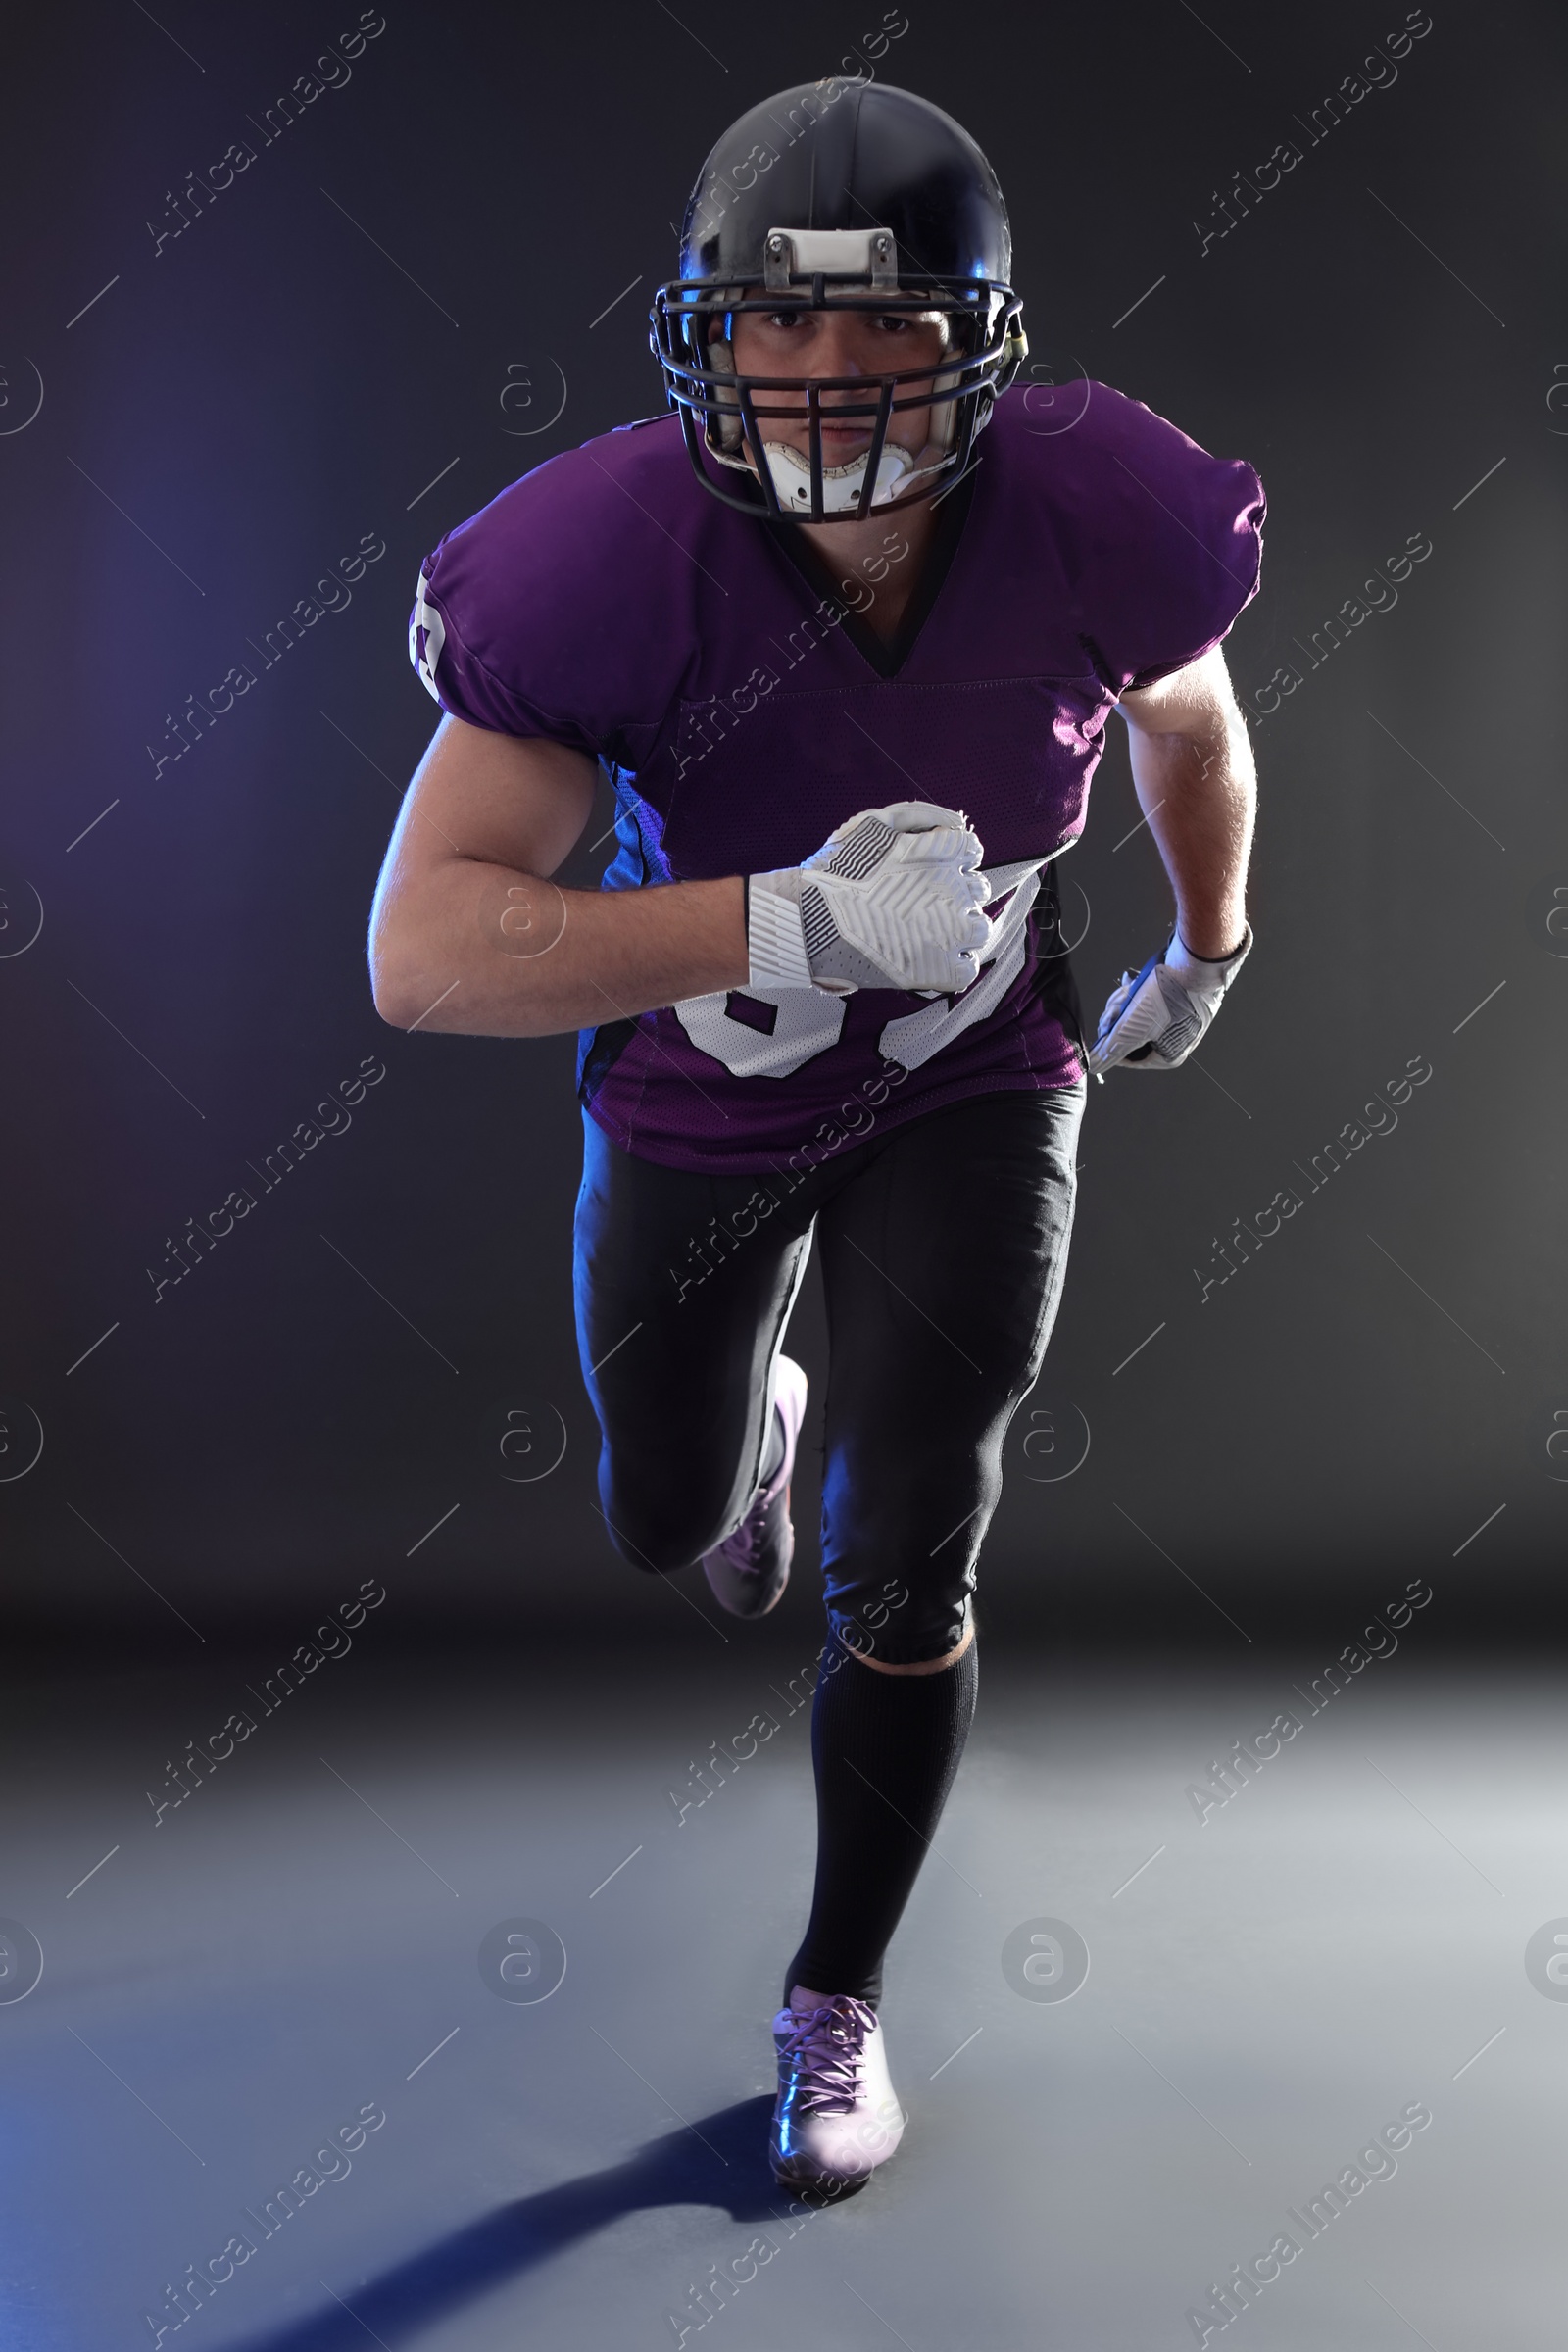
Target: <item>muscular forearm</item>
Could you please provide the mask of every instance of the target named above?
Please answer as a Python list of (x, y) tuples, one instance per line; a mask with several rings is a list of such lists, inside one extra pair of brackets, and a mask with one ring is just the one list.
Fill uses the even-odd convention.
[(1246, 929), (1245, 889), (1255, 803), (1255, 776), (1247, 733), (1239, 715), (1216, 712), (1211, 725), (1194, 731), (1131, 733), (1130, 748), (1135, 787), (1175, 894), (1178, 932), (1193, 956), (1213, 958), (1225, 956), (1240, 943)]
[(590, 1026), (716, 990), (745, 987), (749, 969), (742, 880), (737, 877), (620, 891), (574, 890), (496, 864), (454, 857), (420, 878), (416, 918), (391, 891), (371, 944), (376, 1006), (394, 1026), (494, 1036), (538, 1036)]

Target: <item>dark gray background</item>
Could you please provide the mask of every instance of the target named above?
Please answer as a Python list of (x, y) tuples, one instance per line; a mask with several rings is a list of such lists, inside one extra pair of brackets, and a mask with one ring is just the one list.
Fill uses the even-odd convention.
[[(377, 1022), (365, 979), (364, 922), (397, 797), (435, 721), (403, 650), (416, 564), (438, 537), (536, 461), (660, 405), (642, 318), (698, 162), (726, 122), (767, 90), (834, 71), (881, 11), (396, 9), (338, 88), (267, 148), (249, 125), (355, 12), (178, 8), (58, 8), (12, 42), (2, 112), (9, 272), (0, 469), (7, 505), (4, 1020), (10, 1132), (0, 1388), (42, 1425), (42, 1459), (0, 1489), (8, 1616), (42, 1633), (178, 1648), (275, 1614), (292, 1623), (380, 1576), (388, 1635), (482, 1623), (704, 1641), (678, 1596), (618, 1565), (592, 1511), (593, 1436), (570, 1337), (569, 1223), (578, 1153), (569, 1038), (517, 1044), (395, 1034)], [(1542, 896), (1568, 868), (1558, 708), (1568, 340), (1548, 303), (1560, 280), (1561, 74), (1554, 11), (1443, 8), (1385, 87), (1313, 147), (1298, 122), (1405, 16), (1401, 8), (936, 10), (914, 0), (878, 70), (953, 111), (987, 148), (1008, 196), (1039, 382), (1100, 375), (1263, 473), (1271, 502), (1262, 594), (1229, 643), (1244, 702), (1293, 660), (1305, 683), (1255, 730), (1262, 784), (1251, 963), (1196, 1066), (1092, 1090), (1074, 1264), (1040, 1396), (1059, 1450), (1020, 1454), (981, 1569), (986, 1623), (1018, 1634), (1070, 1624), (1221, 1642), (1363, 1608), (1426, 1575), (1445, 1629), (1517, 1633), (1562, 1558), (1568, 1382), (1561, 1332), (1564, 959), (1549, 952)], [(1117, 743), (1062, 881), (1086, 1006), (1157, 944), (1166, 895)], [(158, 1305), (147, 1269), (369, 1054), (388, 1074), (330, 1139)], [(1206, 1303), (1194, 1271), (1415, 1055), (1434, 1070), (1405, 1111)], [(388, 554), (182, 760), (152, 773), (168, 713), (212, 685), (366, 532)], [(484, 1425), (497, 1401), (525, 1395), (564, 1417), (565, 1459), (536, 1485), (504, 1484)], [(1412, 533), (1434, 549), (1399, 594), (1314, 671), (1296, 649)], [(1217, 189), (1294, 136), (1304, 160), (1231, 235), (1200, 252)], [(170, 195), (241, 137), (262, 150), (245, 175), (154, 256)], [(792, 1636), (814, 1636), (808, 1462)], [(821, 1322), (809, 1288), (795, 1324), (801, 1353), (820, 1365)], [(34, 1421), (12, 1408), (12, 1469), (30, 1456)]]
[[(694, 2287), (764, 2230), (779, 2251), (708, 2339), (722, 2352), (1190, 2344), (1188, 2312), (1412, 2100), (1435, 2120), (1247, 2317), (1257, 2352), (1464, 2344), (1560, 2333), (1561, 1991), (1540, 1955), (1567, 1928), (1560, 1676), (1472, 1655), (1482, 1640), (1542, 1647), (1568, 1493), (1561, 1238), (1563, 960), (1543, 916), (1568, 866), (1558, 706), (1568, 334), (1546, 306), (1562, 282), (1560, 12), (1435, 4), (1432, 32), (1229, 236), (1200, 253), (1216, 187), (1263, 160), (1405, 15), (1401, 5), (1265, 11), (1223, 0), (1059, 12), (911, 4), (878, 70), (948, 106), (990, 151), (1009, 197), (1041, 387), (1097, 373), (1262, 471), (1272, 500), (1262, 594), (1230, 649), (1247, 704), (1291, 661), (1304, 683), (1261, 723), (1255, 957), (1193, 1066), (1093, 1090), (1075, 1258), (1046, 1381), (1019, 1423), (983, 1572), (977, 1732), (890, 1961), (885, 2017), (909, 2135), (869, 2194), (793, 2233), (763, 2172), (771, 2004), (809, 1899), (808, 1687), (820, 1639), (810, 1442), (800, 1478), (801, 1569), (764, 1625), (719, 1623), (699, 1578), (641, 1579), (602, 1540), (570, 1329), (571, 1047), (394, 1035), (369, 1006), (363, 928), (389, 822), (435, 716), (403, 653), (417, 561), (531, 463), (658, 405), (641, 317), (698, 162), (725, 123), (771, 89), (834, 71), (882, 10), (401, 10), (331, 91), (155, 260), (148, 226), (356, 14), (117, 0), (10, 29), (0, 103), (9, 300), (0, 313), (6, 726), (0, 1027), (7, 1053), (1, 1462), (0, 1909), (44, 1954), (24, 2000), (0, 1942), (2, 2335), (32, 2352), (151, 2343), (166, 2293), (368, 2100), (387, 2125), (171, 2344), (248, 2352), (668, 2346)], [(1167, 901), (1118, 744), (1063, 883), (1087, 1004), (1156, 944)], [(369, 1054), (386, 1079), (161, 1305), (146, 1270)], [(367, 532), (388, 553), (184, 760), (152, 776), (167, 713), (211, 686)], [(1200, 1298), (1216, 1238), (1264, 1205), (1414, 1055), (1433, 1076), (1236, 1278)], [(542, 1919), (570, 1957), (548, 2004), (500, 2001), (476, 1962), (501, 1923)], [(1071, 2001), (1022, 2000), (1000, 1956), (1045, 1917), (1067, 1922), (1093, 1961)], [(1413, 533), (1433, 546), (1399, 596), (1313, 670), (1299, 647)], [(370, 1577), (387, 1596), (284, 1703), (262, 1696), (314, 1627)], [(1414, 1577), (1433, 1592), (1422, 1609), (1330, 1698), (1329, 1661)], [(535, 1411), (547, 1477), (507, 1485), (487, 1417), (522, 1396)], [(1210, 1774), (1286, 1709), (1300, 1733), (1221, 1806)], [(169, 1807), (233, 1709), (256, 1730)], [(820, 1370), (822, 1321), (808, 1285), (794, 1340)], [(740, 1729), (764, 1709), (778, 1733), (736, 1770)]]

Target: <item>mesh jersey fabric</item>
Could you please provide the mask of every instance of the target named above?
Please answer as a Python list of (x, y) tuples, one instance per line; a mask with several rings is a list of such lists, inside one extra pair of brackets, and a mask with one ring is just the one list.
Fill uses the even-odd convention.
[[(1079, 838), (1107, 718), (1120, 694), (1183, 667), (1222, 639), (1257, 589), (1264, 496), (1250, 465), (1215, 459), (1145, 406), (1096, 382), (1072, 427), (1032, 417), (1026, 388), (999, 401), (973, 476), (952, 496), (941, 583), (896, 668), (853, 612), (876, 587), (847, 574), (837, 587), (786, 553), (780, 525), (722, 507), (693, 477), (673, 416), (624, 427), (544, 463), (445, 538), (423, 564), (411, 628), (411, 657), (443, 710), (476, 726), (566, 744), (603, 761), (617, 792), (617, 851), (603, 887), (637, 888), (798, 864), (858, 809), (912, 797), (965, 809), (992, 867), (1054, 858)], [(585, 1031), (577, 1064), (584, 1107), (622, 1148), (674, 1166), (760, 1172), (823, 1147), (866, 1105), (892, 1123), (980, 1092), (1065, 1087), (1083, 1075), (1051, 865), (994, 902), (1005, 944), (963, 995), (933, 999), (911, 992), (727, 991)], [(903, 544), (896, 506), (886, 511), (886, 564)]]

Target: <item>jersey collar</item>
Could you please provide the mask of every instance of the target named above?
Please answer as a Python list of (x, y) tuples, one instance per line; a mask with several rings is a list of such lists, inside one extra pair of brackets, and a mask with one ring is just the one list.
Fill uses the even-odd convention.
[[(781, 555), (817, 597), (838, 609), (843, 633), (868, 665), (883, 679), (896, 678), (910, 657), (939, 597), (963, 537), (973, 496), (978, 465), (936, 502), (936, 526), (921, 571), (895, 637), (887, 642), (844, 603), (833, 575), (799, 526), (785, 519), (760, 518)], [(881, 512), (896, 515), (896, 506)]]

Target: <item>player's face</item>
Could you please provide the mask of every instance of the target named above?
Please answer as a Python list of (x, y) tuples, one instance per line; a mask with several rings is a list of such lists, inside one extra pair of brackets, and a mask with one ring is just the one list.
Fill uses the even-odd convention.
[[(946, 349), (948, 327), (941, 312), (889, 314), (795, 308), (772, 313), (737, 312), (733, 321), (732, 350), (738, 374), (805, 379), (907, 373), (937, 365)], [(831, 411), (866, 398), (853, 387), (823, 394), (822, 454), (826, 467), (847, 466), (870, 446), (875, 416), (860, 416), (834, 424)], [(797, 399), (786, 389), (758, 394), (759, 405), (768, 409), (800, 407), (801, 416), (773, 416), (762, 418), (763, 437), (810, 453), (804, 392)], [(930, 409), (920, 406), (893, 412), (887, 438), (916, 453), (928, 440)], [(925, 386), (917, 380), (900, 389), (900, 399), (918, 394)]]

